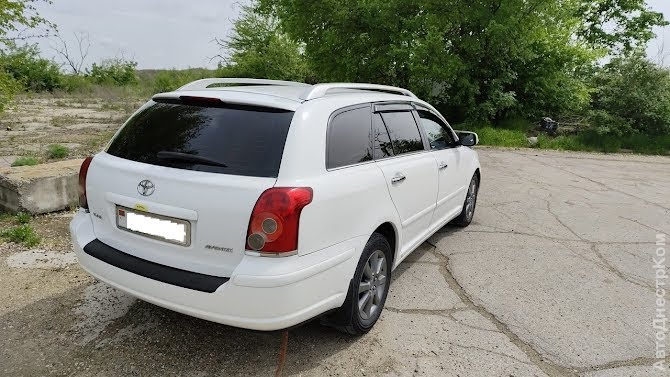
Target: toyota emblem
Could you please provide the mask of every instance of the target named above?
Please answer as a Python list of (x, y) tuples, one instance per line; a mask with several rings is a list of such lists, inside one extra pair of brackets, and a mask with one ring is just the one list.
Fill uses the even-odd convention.
[(152, 195), (155, 189), (155, 187), (153, 183), (149, 180), (144, 179), (140, 182), (137, 187), (138, 193), (143, 196), (148, 196)]

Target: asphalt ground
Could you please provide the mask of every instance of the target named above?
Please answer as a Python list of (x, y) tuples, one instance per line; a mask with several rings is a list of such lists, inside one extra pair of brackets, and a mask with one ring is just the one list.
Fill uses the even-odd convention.
[[(657, 238), (670, 233), (670, 158), (481, 148), (482, 182), (474, 221), (468, 228), (444, 227), (418, 249), (394, 271), (391, 290), (381, 318), (369, 335), (352, 337), (321, 326), (317, 320), (289, 331), (283, 376), (572, 376), (668, 376), (668, 357), (656, 357), (658, 330), (652, 325), (658, 309), (656, 283), (669, 281), (658, 278)], [(0, 245), (0, 374), (10, 376), (68, 375), (75, 376), (159, 375), (164, 376), (272, 376), (276, 372), (282, 332), (263, 333), (233, 328), (189, 317), (135, 299), (92, 279), (78, 267), (69, 248), (67, 226), (71, 212), (38, 217), (33, 224), (44, 240), (38, 251), (7, 243)], [(653, 367), (664, 361), (665, 372)]]

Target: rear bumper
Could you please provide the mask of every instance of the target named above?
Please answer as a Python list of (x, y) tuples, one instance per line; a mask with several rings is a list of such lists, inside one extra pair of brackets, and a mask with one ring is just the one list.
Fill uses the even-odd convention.
[(70, 229), (75, 252), (82, 267), (97, 279), (148, 302), (179, 312), (196, 317), (232, 326), (257, 330), (278, 330), (298, 324), (339, 306), (343, 303), (361, 251), (366, 241), (363, 237), (358, 237), (316, 252), (301, 256), (297, 255), (280, 258), (269, 258), (245, 255), (228, 280), (222, 279), (220, 286), (210, 293), (201, 290), (191, 289), (146, 277), (114, 266), (84, 251), (85, 246), (96, 240), (93, 230), (91, 215), (80, 210), (71, 222)]

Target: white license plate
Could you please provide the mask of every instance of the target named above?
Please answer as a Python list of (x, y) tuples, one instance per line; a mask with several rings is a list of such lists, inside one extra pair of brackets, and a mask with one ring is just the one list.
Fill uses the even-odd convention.
[(165, 216), (138, 211), (117, 205), (116, 212), (117, 227), (124, 230), (151, 238), (163, 241), (182, 245), (186, 246), (190, 245), (190, 224), (188, 221)]

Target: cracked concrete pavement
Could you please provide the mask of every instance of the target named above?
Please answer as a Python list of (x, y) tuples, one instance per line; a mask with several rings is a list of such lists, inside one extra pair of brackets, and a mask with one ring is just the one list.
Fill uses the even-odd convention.
[[(366, 337), (348, 337), (313, 322), (289, 331), (289, 344), (284, 376), (334, 376), (347, 375), (388, 376), (667, 376), (651, 366), (656, 362), (652, 319), (655, 314), (655, 282), (652, 267), (657, 233), (670, 233), (670, 158), (480, 148), (483, 180), (474, 221), (467, 229), (445, 227), (427, 241), (396, 269), (383, 316)], [(120, 375), (249, 376), (274, 374), (281, 334), (241, 330), (195, 319), (133, 299), (90, 278), (77, 265), (59, 262), (71, 260), (66, 249), (61, 257), (50, 254), (46, 268), (43, 253), (0, 247), (0, 375)], [(65, 233), (67, 221), (59, 225)]]

